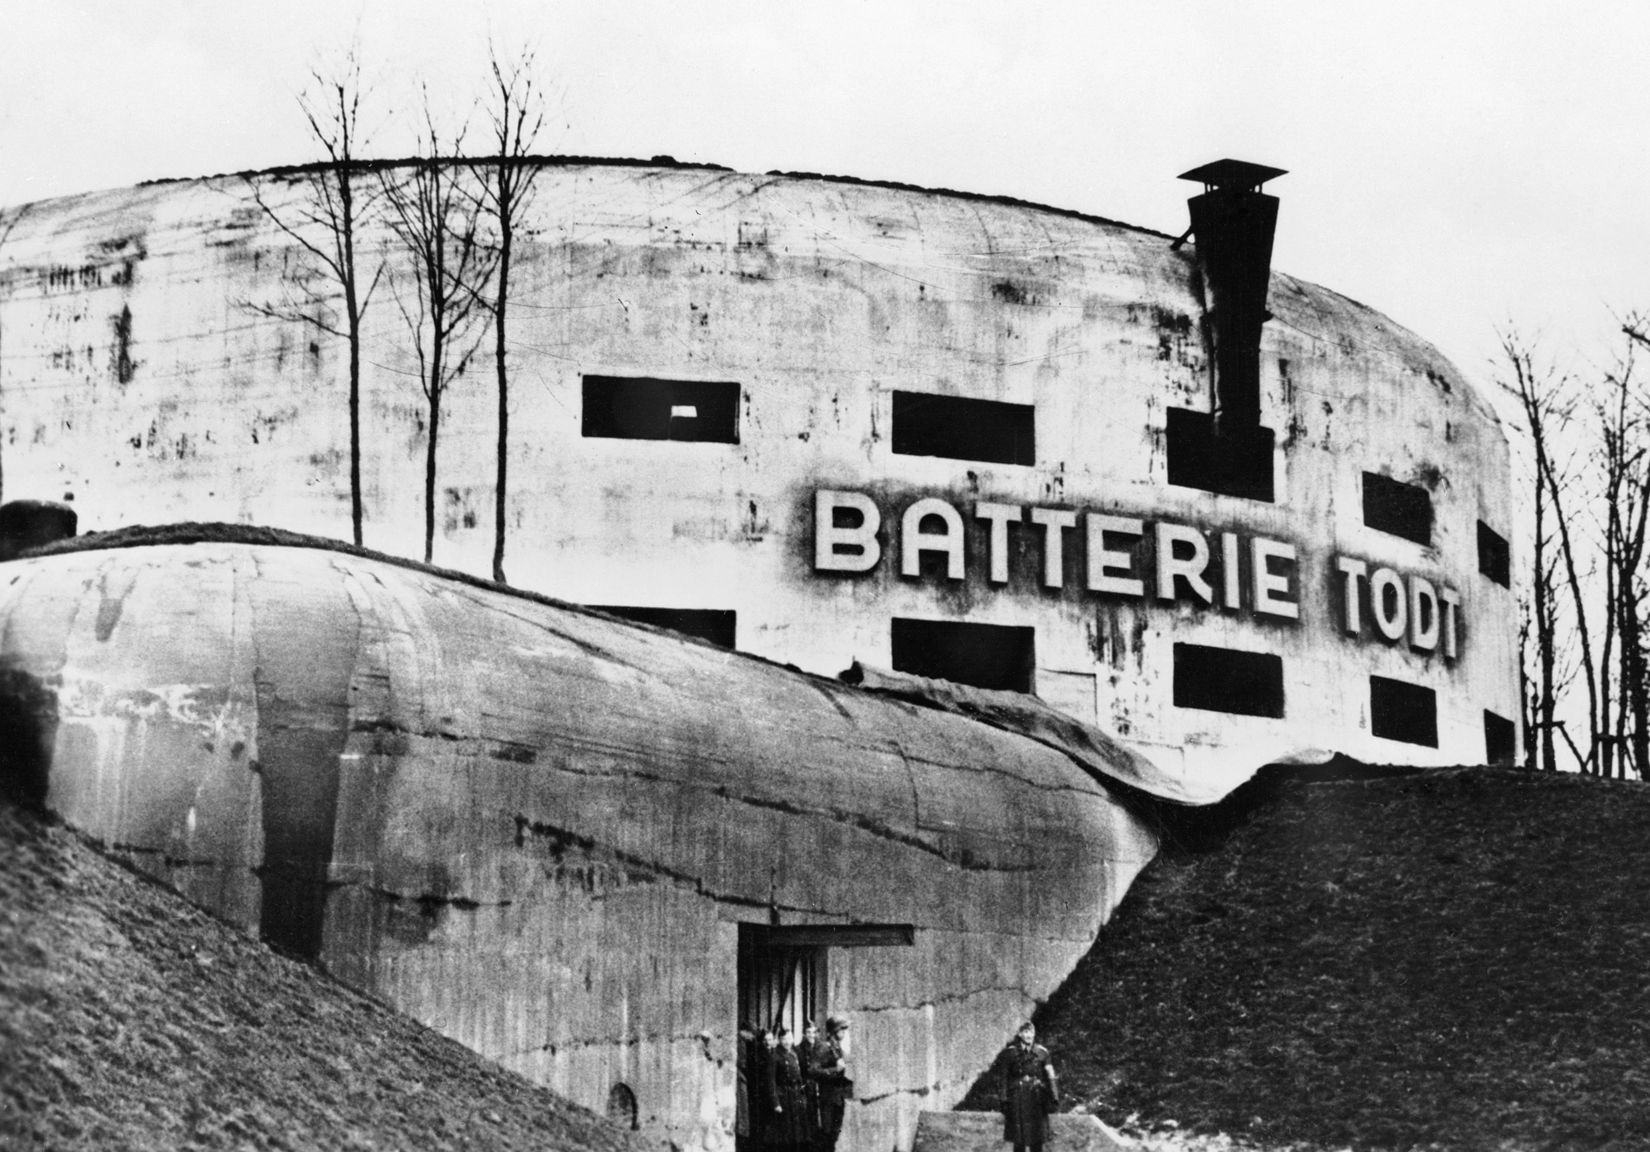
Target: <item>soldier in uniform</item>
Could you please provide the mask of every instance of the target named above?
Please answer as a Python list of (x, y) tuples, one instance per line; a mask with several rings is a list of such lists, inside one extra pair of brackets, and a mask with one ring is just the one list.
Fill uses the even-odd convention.
[(809, 1135), (806, 1100), (800, 1063), (789, 1028), (781, 1027), (776, 1030), (777, 1046), (770, 1054), (768, 1077), (771, 1094), (770, 1126), (768, 1143), (773, 1147), (794, 1149), (807, 1143)]
[(741, 1021), (738, 1026), (736, 1045), (736, 1092), (735, 1131), (737, 1152), (747, 1152), (753, 1143), (752, 1106), (753, 1066), (757, 1058), (755, 1048), (759, 1042), (755, 1028), (748, 1021)]
[(1059, 1103), (1057, 1078), (1047, 1050), (1035, 1042), (1035, 1027), (1028, 1021), (1020, 1026), (1016, 1038), (1005, 1050), (1000, 1059), (1002, 1070), (1002, 1087), (1000, 1105), (1004, 1118), (1004, 1140), (1012, 1144), (1015, 1152), (1038, 1152), (1048, 1137), (1047, 1116)]
[(815, 1022), (810, 1019), (805, 1022), (802, 1041), (798, 1046), (797, 1051), (804, 1082), (810, 1145), (816, 1144), (820, 1127), (820, 1082), (814, 1071), (826, 1056), (826, 1047)]
[(751, 1048), (751, 1062), (748, 1072), (750, 1146), (758, 1152), (764, 1152), (773, 1144), (775, 1127), (773, 1070), (777, 1048), (775, 1036), (771, 1030), (763, 1028), (758, 1030)]
[(845, 1046), (850, 1025), (845, 1018), (833, 1015), (827, 1018), (827, 1037), (818, 1043), (810, 1063), (810, 1076), (816, 1085), (817, 1097), (817, 1116), (813, 1141), (815, 1152), (833, 1152), (841, 1131), (847, 1101), (852, 1097), (853, 1083), (847, 1074)]

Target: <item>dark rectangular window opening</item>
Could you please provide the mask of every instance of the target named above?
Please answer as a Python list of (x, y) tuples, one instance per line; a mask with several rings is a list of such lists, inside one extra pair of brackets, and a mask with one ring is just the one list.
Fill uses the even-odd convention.
[(742, 387), (736, 382), (714, 382), (585, 375), (583, 379), (582, 435), (588, 437), (697, 442), (739, 443), (738, 418)]
[(735, 648), (737, 612), (731, 610), (643, 607), (607, 605), (590, 605), (597, 610), (624, 619), (664, 628), (698, 638), (727, 649)]
[(1370, 676), (1371, 732), (1377, 737), (1436, 748), (1438, 744), (1436, 693), (1431, 689), (1374, 675)]
[(1178, 408), (1168, 408), (1166, 429), (1167, 477), (1169, 484), (1269, 503), (1274, 502), (1274, 431), (1262, 426), (1228, 428), (1217, 435), (1210, 413)]
[(1176, 642), (1174, 646), (1174, 668), (1173, 701), (1175, 706), (1243, 715), (1279, 718), (1284, 716), (1283, 662), (1279, 655)]
[(1480, 573), (1503, 587), (1510, 587), (1510, 549), (1508, 540), (1479, 520), (1477, 528), (1479, 567)]
[(1425, 545), (1431, 544), (1433, 517), (1430, 493), (1424, 488), (1395, 480), (1390, 477), (1365, 471), (1363, 475), (1363, 501), (1364, 523), (1368, 526)]
[(891, 446), (894, 453), (1020, 465), (1035, 464), (1034, 406), (903, 391), (894, 391)]
[(1495, 766), (1510, 766), (1515, 763), (1517, 750), (1517, 728), (1515, 722), (1486, 709), (1483, 716), (1487, 764)]
[(892, 662), (894, 670), (989, 689), (1031, 692), (1035, 657), (1035, 632), (1032, 627), (896, 618), (892, 620)]

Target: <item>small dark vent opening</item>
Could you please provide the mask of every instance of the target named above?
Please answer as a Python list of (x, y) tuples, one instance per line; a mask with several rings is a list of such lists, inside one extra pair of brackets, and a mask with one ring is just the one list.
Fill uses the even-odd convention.
[(712, 382), (588, 375), (583, 378), (582, 434), (586, 437), (699, 442), (739, 443), (738, 418), (742, 388), (737, 382)]
[(1210, 413), (1170, 407), (1167, 411), (1167, 477), (1169, 484), (1269, 503), (1274, 502), (1274, 431), (1264, 426), (1231, 426), (1217, 436)]
[(1510, 587), (1510, 549), (1508, 540), (1479, 520), (1477, 530), (1479, 572), (1502, 587)]
[(897, 454), (927, 456), (1029, 466), (1035, 462), (1034, 406), (901, 391), (893, 392), (892, 451)]
[(891, 622), (892, 666), (897, 671), (984, 688), (1031, 692), (1035, 662), (1035, 632), (1029, 627), (897, 618)]
[(673, 630), (730, 649), (736, 648), (736, 611), (722, 610), (601, 605), (590, 605), (595, 609), (624, 619)]
[(1281, 657), (1271, 654), (1176, 642), (1174, 646), (1174, 706), (1243, 715), (1279, 718), (1284, 716), (1283, 666)]
[(1425, 545), (1431, 544), (1433, 517), (1430, 493), (1424, 488), (1404, 483), (1376, 473), (1363, 472), (1363, 500), (1364, 522), (1367, 526)]
[(1514, 722), (1486, 709), (1483, 714), (1486, 754), (1486, 763), (1495, 766), (1510, 766), (1515, 763), (1517, 748), (1517, 728)]
[(1370, 676), (1371, 732), (1377, 737), (1435, 748), (1438, 744), (1436, 693), (1431, 689), (1379, 676)]
[(639, 1129), (639, 1112), (637, 1099), (632, 1089), (624, 1083), (616, 1083), (611, 1088), (608, 1097), (606, 1111), (607, 1119), (626, 1129), (635, 1130)]

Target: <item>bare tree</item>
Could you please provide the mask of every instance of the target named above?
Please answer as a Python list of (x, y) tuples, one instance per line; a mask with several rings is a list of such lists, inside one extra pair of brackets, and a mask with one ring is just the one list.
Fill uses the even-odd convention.
[[(1557, 769), (1555, 733), (1562, 730), (1557, 707), (1572, 674), (1562, 664), (1565, 618), (1581, 651), (1576, 665), (1585, 677), (1588, 692), (1589, 746), (1585, 754), (1571, 742), (1572, 750), (1586, 771), (1594, 762), (1600, 704), (1581, 570), (1567, 503), (1572, 503), (1578, 481), (1570, 429), (1575, 403), (1571, 380), (1550, 365), (1538, 364), (1532, 346), (1513, 333), (1502, 335), (1502, 352), (1513, 379), (1503, 383), (1520, 403), (1531, 453), (1531, 504), (1534, 522), (1530, 596), (1536, 667), (1530, 690), (1526, 731), (1540, 740), (1539, 766), (1550, 771)], [(1570, 612), (1565, 614), (1561, 593), (1567, 592)]]
[(468, 168), (456, 158), (462, 144), (462, 129), (446, 142), (437, 127), (425, 92), (419, 156), (408, 167), (383, 173), (382, 185), (389, 209), (389, 226), (405, 250), (412, 270), (413, 291), (394, 289), (397, 304), (413, 338), (427, 409), (425, 487), (425, 562), (432, 560), (435, 529), (437, 454), (444, 392), (465, 370), (481, 341), (476, 324), (486, 313), (483, 293), (497, 260), (497, 249), (479, 233), (480, 198), (462, 185)]
[[(10, 213), (0, 231), (0, 250), (4, 249), (17, 225), (31, 210), (33, 204), (25, 204)], [(3, 499), (4, 472), (3, 467), (3, 424), (0, 424), (0, 499)], [(0, 400), (3, 400), (3, 389), (0, 389)], [(3, 336), (3, 326), (0, 326), (0, 336)], [(0, 367), (3, 367), (3, 357), (0, 357)]]
[(1633, 767), (1642, 778), (1650, 768), (1650, 675), (1647, 671), (1645, 643), (1650, 621), (1646, 621), (1647, 591), (1644, 570), (1650, 501), (1650, 391), (1636, 375), (1636, 349), (1650, 347), (1643, 317), (1633, 315), (1620, 325), (1627, 343), (1613, 370), (1605, 376), (1615, 413), (1606, 442), (1606, 458), (1613, 473), (1619, 473), (1620, 498), (1613, 509), (1612, 523), (1616, 531), (1610, 552), (1616, 571), (1615, 590), (1621, 639), (1620, 679), (1622, 703), (1620, 726), (1629, 736)]
[[(1555, 732), (1565, 736), (1583, 772), (1608, 777), (1646, 776), (1650, 769), (1650, 657), (1650, 590), (1645, 573), (1650, 531), (1650, 389), (1637, 365), (1636, 352), (1650, 345), (1643, 318), (1632, 315), (1620, 324), (1627, 343), (1598, 382), (1582, 392), (1573, 378), (1537, 361), (1530, 347), (1515, 336), (1503, 337), (1503, 353), (1512, 374), (1509, 388), (1520, 400), (1532, 455), (1533, 560), (1527, 618), (1520, 642), (1532, 643), (1536, 670), (1527, 691), (1526, 729), (1542, 740), (1538, 764), (1550, 770), (1556, 766)], [(1586, 750), (1577, 747), (1557, 714), (1564, 691), (1579, 672), (1587, 692)]]
[(1613, 776), (1621, 741), (1621, 716), (1612, 716), (1612, 701), (1618, 680), (1614, 649), (1626, 623), (1622, 611), (1624, 587), (1631, 587), (1631, 574), (1624, 572), (1627, 529), (1622, 502), (1631, 499), (1635, 458), (1639, 451), (1629, 404), (1629, 373), (1625, 376), (1606, 372), (1606, 388), (1593, 399), (1598, 432), (1596, 463), (1601, 487), (1598, 508), (1602, 510), (1601, 539), (1602, 548), (1603, 622), (1599, 670), (1599, 713), (1594, 724), (1599, 737), (1598, 770), (1605, 777)]
[[(378, 185), (357, 186), (360, 173), (362, 79), (358, 53), (353, 47), (335, 69), (312, 71), (310, 86), (298, 99), (308, 127), (326, 159), (299, 171), (305, 194), (294, 204), (274, 204), (254, 177), (253, 194), (258, 205), (276, 227), (315, 260), (315, 268), (288, 276), (294, 297), (281, 304), (248, 304), (252, 310), (283, 320), (302, 320), (348, 343), (351, 520), (354, 544), (363, 544), (363, 506), (361, 476), (361, 333), (364, 316), (384, 268), (381, 259), (363, 287), (357, 252), (358, 239), (373, 212)], [(342, 294), (342, 324), (331, 318), (331, 304)]]
[(490, 56), (493, 85), (489, 100), (489, 115), (496, 152), (476, 168), (482, 183), (482, 202), (497, 235), (496, 270), (491, 306), (495, 343), (495, 366), (497, 386), (497, 449), (495, 499), (495, 535), (492, 572), (494, 581), (507, 582), (504, 568), (509, 434), (509, 373), (507, 365), (507, 315), (515, 230), (541, 168), (530, 160), (532, 149), (545, 121), (542, 93), (533, 79), (534, 53), (525, 52), (508, 64), (501, 62), (495, 46)]

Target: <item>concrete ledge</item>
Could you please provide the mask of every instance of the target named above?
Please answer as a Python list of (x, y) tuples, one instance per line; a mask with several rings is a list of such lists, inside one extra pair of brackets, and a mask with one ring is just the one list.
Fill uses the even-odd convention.
[[(912, 1152), (1001, 1152), (1011, 1147), (1002, 1140), (1002, 1117), (994, 1112), (925, 1112), (919, 1116)], [(1050, 1116), (1050, 1142), (1045, 1147), (1063, 1152), (1141, 1152), (1142, 1146), (1109, 1128), (1093, 1116), (1085, 1113), (1064, 1113)]]

